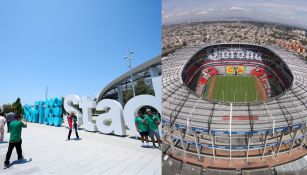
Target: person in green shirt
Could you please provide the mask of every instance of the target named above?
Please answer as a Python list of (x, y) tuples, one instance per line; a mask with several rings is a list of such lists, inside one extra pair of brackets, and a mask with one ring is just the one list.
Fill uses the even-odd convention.
[[(142, 145), (142, 147), (148, 147), (149, 145), (148, 134), (149, 136), (148, 127), (148, 123), (143, 114), (141, 111), (139, 111), (138, 116), (135, 117), (135, 124), (136, 128), (139, 133), (141, 137)], [(144, 145), (144, 141), (146, 141), (146, 146)]]
[(8, 150), (6, 156), (6, 158), (4, 164), (5, 167), (8, 167), (10, 163), (10, 158), (13, 150), (15, 147), (17, 152), (18, 158), (18, 160), (22, 160), (23, 158), (22, 153), (22, 149), (21, 145), (22, 143), (21, 134), (22, 128), (26, 128), (27, 126), (27, 122), (25, 121), (21, 121), (21, 117), (17, 114), (15, 112), (14, 116), (15, 120), (11, 121), (9, 125), (10, 132), (10, 136)]
[(153, 112), (153, 116), (154, 114), (158, 119), (159, 117), (160, 122), (161, 120), (161, 116), (159, 112), (157, 111), (158, 112)]
[(161, 148), (161, 142), (158, 126), (160, 124), (160, 120), (158, 116), (153, 114), (152, 115), (151, 109), (146, 109), (146, 113), (148, 114), (145, 115), (145, 119), (148, 121), (149, 135), (153, 144), (154, 149), (156, 147), (155, 142), (155, 136), (159, 145), (159, 148)]

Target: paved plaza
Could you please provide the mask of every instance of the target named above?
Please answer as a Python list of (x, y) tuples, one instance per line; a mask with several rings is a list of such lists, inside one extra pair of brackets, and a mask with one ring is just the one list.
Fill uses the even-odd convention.
[[(140, 147), (141, 141), (126, 137), (120, 137), (89, 132), (79, 130), (79, 135), (82, 140), (74, 140), (75, 135), (72, 131), (72, 136), (70, 141), (66, 141), (68, 129), (64, 127), (54, 127), (32, 123), (28, 123), (28, 128), (23, 129), (22, 135), (23, 145), (23, 153), (25, 160), (21, 161), (17, 161), (17, 155), (14, 149), (11, 159), (12, 166), (7, 169), (2, 169), (8, 145), (8, 143), (0, 143), (0, 159), (1, 163), (0, 174), (11, 175), (35, 175), (47, 174), (66, 175), (71, 174), (75, 175), (84, 174), (92, 175), (97, 174), (123, 174), (127, 175), (132, 174), (145, 174), (143, 175), (161, 174), (161, 149), (144, 148)], [(6, 133), (4, 141), (8, 140), (9, 135)]]

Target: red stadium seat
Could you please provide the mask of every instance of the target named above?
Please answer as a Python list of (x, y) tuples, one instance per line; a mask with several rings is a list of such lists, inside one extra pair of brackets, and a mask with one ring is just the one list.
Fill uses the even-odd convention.
[(200, 84), (206, 84), (207, 83), (207, 79), (206, 79), (203, 77), (201, 77), (199, 81)]
[(218, 70), (214, 67), (209, 67), (205, 69), (204, 68), (204, 72), (205, 72), (210, 75), (212, 76), (213, 75), (217, 75), (218, 74)]

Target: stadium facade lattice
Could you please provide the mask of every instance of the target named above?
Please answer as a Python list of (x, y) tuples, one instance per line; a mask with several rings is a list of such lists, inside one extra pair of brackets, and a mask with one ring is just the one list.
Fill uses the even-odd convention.
[[(307, 152), (305, 148), (307, 130), (306, 126), (307, 116), (307, 65), (305, 61), (277, 46), (267, 45), (259, 45), (244, 43), (225, 43), (221, 44), (212, 44), (203, 46), (183, 48), (166, 57), (162, 58), (163, 96), (163, 154), (180, 161), (208, 168), (222, 169), (232, 167), (239, 169), (249, 168), (272, 167), (292, 161), (304, 156)], [(234, 87), (226, 84), (223, 90), (216, 89), (217, 85), (213, 82), (218, 76), (241, 77), (252, 77), (255, 81), (254, 85), (257, 92), (248, 95), (245, 88), (239, 89), (245, 85), (241, 84)]]

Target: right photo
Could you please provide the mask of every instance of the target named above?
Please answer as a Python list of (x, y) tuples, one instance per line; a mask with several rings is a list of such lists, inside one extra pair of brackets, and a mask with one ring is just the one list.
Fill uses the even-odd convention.
[(307, 174), (307, 148), (306, 144), (307, 122), (307, 16), (307, 1), (273, 0), (269, 2), (264, 0), (249, 1), (239, 0), (234, 1), (218, 0), (162, 0), (162, 103), (163, 107), (162, 118), (162, 175), (169, 175), (199, 175), (252, 175)]

